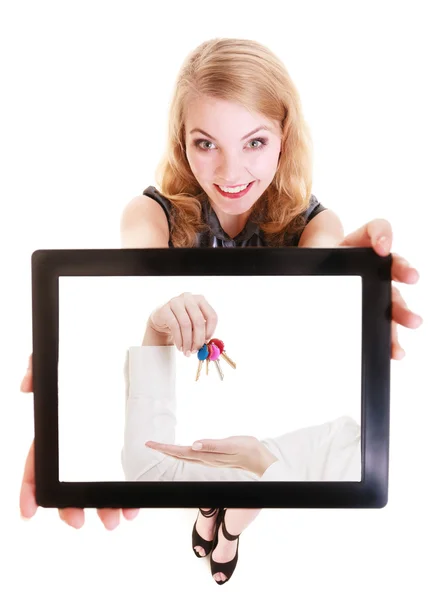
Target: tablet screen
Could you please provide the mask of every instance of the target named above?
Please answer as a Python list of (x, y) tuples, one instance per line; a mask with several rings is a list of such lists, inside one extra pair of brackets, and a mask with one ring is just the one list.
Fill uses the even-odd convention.
[[(176, 445), (189, 446), (198, 439), (223, 439), (233, 436), (254, 436), (274, 454), (291, 481), (360, 481), (361, 457), (360, 449), (362, 316), (362, 279), (358, 276), (291, 276), (285, 275), (207, 276), (59, 276), (59, 353), (58, 368), (59, 482), (138, 481), (261, 481), (261, 477), (244, 469), (205, 466), (168, 456), (144, 446), (147, 441), (169, 441)], [(221, 355), (218, 361), (204, 362), (197, 380), (199, 360), (196, 354), (186, 357), (174, 346), (166, 355), (175, 378), (167, 378), (167, 369), (145, 369), (139, 397), (130, 398), (130, 348), (140, 354), (148, 318), (153, 310), (185, 292), (203, 295), (218, 315), (218, 323), (213, 336), (224, 342), (226, 356), (236, 364), (234, 369)], [(147, 347), (143, 355), (145, 361), (152, 349)]]

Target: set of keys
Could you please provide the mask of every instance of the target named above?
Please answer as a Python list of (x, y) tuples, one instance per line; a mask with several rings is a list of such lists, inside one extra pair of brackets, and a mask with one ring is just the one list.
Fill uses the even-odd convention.
[(209, 362), (213, 362), (215, 365), (221, 380), (223, 381), (224, 376), (220, 364), (220, 357), (224, 359), (233, 369), (236, 369), (236, 364), (226, 353), (224, 349), (225, 347), (223, 342), (219, 339), (213, 338), (208, 343), (203, 345), (200, 349), (197, 354), (199, 361), (196, 377), (197, 382), (199, 378), (203, 364), (206, 360), (206, 373), (208, 376)]

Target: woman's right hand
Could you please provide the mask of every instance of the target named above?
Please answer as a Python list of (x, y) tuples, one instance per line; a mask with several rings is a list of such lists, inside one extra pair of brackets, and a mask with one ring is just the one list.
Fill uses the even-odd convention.
[(217, 326), (218, 319), (217, 314), (203, 295), (194, 295), (186, 291), (152, 312), (149, 318), (149, 326), (158, 333), (168, 334), (178, 350), (182, 351), (187, 357), (196, 352), (212, 337)]
[[(29, 519), (36, 513), (38, 506), (36, 502), (35, 470), (34, 459), (34, 440), (30, 447), (25, 464), (23, 477), (20, 494), (20, 512), (23, 517)], [(105, 508), (96, 510), (101, 521), (107, 529), (111, 530), (119, 526), (121, 510), (125, 519), (132, 520), (139, 514), (139, 509), (113, 509)], [(81, 528), (84, 523), (85, 518), (83, 509), (72, 507), (59, 509), (59, 515), (62, 521), (75, 528)], [(28, 367), (21, 384), (20, 390), (25, 393), (29, 393), (33, 392), (32, 362), (32, 355), (30, 355)]]

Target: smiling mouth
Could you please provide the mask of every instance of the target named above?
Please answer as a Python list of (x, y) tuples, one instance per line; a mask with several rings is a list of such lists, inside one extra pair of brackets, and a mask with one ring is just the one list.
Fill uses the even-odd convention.
[(241, 185), (231, 186), (222, 186), (218, 185), (218, 186), (221, 190), (226, 192), (229, 193), (237, 193), (244, 190), (249, 184), (239, 184)]
[(254, 180), (248, 184), (244, 184), (236, 186), (222, 186), (215, 184), (214, 185), (221, 195), (227, 197), (231, 197), (236, 198), (240, 197), (249, 191), (254, 183)]

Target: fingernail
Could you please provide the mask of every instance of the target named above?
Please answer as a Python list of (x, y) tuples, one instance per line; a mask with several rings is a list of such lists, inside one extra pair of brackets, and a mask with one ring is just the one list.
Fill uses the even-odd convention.
[(20, 514), (21, 519), (24, 521), (29, 521), (30, 519), (26, 517), (22, 514)]
[(192, 446), (192, 449), (197, 450), (203, 449), (202, 448), (203, 444), (199, 442), (195, 442)]
[(189, 351), (187, 351), (186, 354), (187, 357), (190, 357), (191, 356), (191, 352)]

